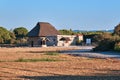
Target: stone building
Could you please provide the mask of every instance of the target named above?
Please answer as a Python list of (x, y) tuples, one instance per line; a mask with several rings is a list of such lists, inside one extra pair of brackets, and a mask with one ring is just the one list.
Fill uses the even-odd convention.
[(53, 27), (50, 23), (44, 22), (38, 22), (36, 26), (28, 33), (28, 40), (29, 46), (35, 47), (33, 46), (37, 47), (38, 46), (46, 47), (47, 46), (65, 46), (76, 45), (76, 41), (77, 39), (82, 40), (83, 40), (83, 36), (81, 35), (77, 36), (79, 35), (60, 35), (60, 33), (56, 30), (54, 26)]
[(28, 38), (29, 36), (28, 41), (31, 46), (47, 46), (45, 45), (50, 46), (57, 45), (57, 35), (59, 35), (59, 32), (54, 28), (56, 27), (53, 27), (50, 23), (44, 22), (38, 22), (36, 26), (28, 33)]

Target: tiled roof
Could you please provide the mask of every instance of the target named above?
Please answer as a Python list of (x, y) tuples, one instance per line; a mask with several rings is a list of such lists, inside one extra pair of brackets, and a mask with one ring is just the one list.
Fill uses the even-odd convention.
[(53, 27), (50, 23), (44, 22), (38, 22), (37, 24), (28, 34), (29, 37), (33, 37), (44, 36), (55, 36), (61, 34), (54, 28), (56, 27)]

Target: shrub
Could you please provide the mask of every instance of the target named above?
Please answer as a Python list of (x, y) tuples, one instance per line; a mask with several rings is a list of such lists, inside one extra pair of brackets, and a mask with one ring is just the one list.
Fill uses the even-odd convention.
[(120, 53), (120, 42), (118, 43), (116, 43), (114, 49), (115, 51), (119, 51)]
[(81, 45), (82, 41), (78, 39), (76, 41), (76, 45)]
[(115, 41), (114, 41), (110, 39), (105, 39), (101, 41), (100, 41), (97, 47), (92, 50), (96, 51), (105, 51), (114, 50)]
[(46, 52), (45, 55), (59, 55), (59, 53), (57, 52)]
[(98, 44), (97, 43), (98, 46), (92, 50), (97, 51), (104, 51), (115, 50), (117, 48), (117, 44), (115, 48), (115, 44), (119, 42), (120, 40), (120, 36), (108, 33), (104, 33), (101, 35), (97, 35), (94, 37), (96, 41)]

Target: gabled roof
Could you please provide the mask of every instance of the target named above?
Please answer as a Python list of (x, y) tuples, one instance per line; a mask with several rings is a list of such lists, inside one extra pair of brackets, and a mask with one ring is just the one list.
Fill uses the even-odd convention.
[(37, 24), (28, 34), (29, 37), (33, 37), (44, 36), (56, 36), (60, 34), (55, 28), (56, 27), (53, 27), (50, 23), (44, 22), (38, 22)]

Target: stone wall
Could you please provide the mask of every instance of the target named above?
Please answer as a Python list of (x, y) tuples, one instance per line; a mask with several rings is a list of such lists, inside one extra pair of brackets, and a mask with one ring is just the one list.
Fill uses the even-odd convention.
[[(76, 41), (77, 39), (82, 40), (83, 40), (83, 36), (69, 35), (58, 35), (56, 36), (47, 36), (45, 37), (49, 40), (47, 41), (46, 42), (46, 46), (65, 46), (76, 45)], [(29, 37), (28, 40), (29, 46), (37, 47), (42, 45), (41, 40), (42, 37)], [(66, 37), (70, 39), (69, 41), (61, 41), (60, 39), (64, 37)]]
[(29, 37), (28, 40), (29, 46), (32, 46), (32, 44), (34, 48), (35, 47), (40, 46), (40, 44), (38, 44), (40, 39), (40, 37)]
[[(38, 47), (42, 45), (41, 40), (42, 42), (41, 38), (43, 37), (29, 37), (28, 40), (29, 46)], [(48, 36), (45, 38), (49, 39), (46, 41), (46, 46), (57, 46), (57, 37), (55, 36)]]

